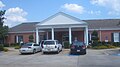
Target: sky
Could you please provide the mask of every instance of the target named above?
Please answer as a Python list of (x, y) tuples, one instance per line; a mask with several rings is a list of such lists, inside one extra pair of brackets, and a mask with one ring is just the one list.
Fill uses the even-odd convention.
[(0, 0), (0, 10), (6, 10), (6, 12), (5, 17), (8, 18), (4, 20), (4, 25), (9, 25), (7, 26), (12, 27), (22, 23), (29, 22), (39, 22), (59, 12), (63, 12), (70, 15), (80, 19), (82, 20), (86, 20), (101, 19), (120, 19), (120, 0)]

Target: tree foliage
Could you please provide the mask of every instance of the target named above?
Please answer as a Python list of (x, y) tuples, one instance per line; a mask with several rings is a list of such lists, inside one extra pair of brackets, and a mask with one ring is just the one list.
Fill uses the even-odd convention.
[(92, 46), (97, 46), (98, 44), (99, 37), (98, 36), (98, 32), (97, 31), (93, 31), (92, 34), (92, 39), (91, 37), (92, 41)]
[(0, 10), (0, 44), (3, 44), (5, 39), (6, 39), (6, 38), (8, 34), (8, 26), (4, 26), (3, 23), (4, 25), (4, 21), (6, 18), (4, 16), (6, 11), (5, 10), (1, 11), (3, 10)]
[(98, 33), (97, 31), (93, 31), (92, 34), (92, 40), (94, 41), (98, 41), (99, 40)]
[(29, 38), (29, 42), (33, 42), (34, 37), (32, 36), (34, 35), (30, 35)]

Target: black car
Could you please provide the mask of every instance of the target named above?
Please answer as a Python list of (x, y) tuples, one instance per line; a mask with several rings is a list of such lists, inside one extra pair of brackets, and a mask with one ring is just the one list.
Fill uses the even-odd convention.
[(73, 54), (79, 53), (82, 54), (86, 54), (86, 45), (82, 42), (78, 41), (74, 41), (70, 47), (70, 53)]

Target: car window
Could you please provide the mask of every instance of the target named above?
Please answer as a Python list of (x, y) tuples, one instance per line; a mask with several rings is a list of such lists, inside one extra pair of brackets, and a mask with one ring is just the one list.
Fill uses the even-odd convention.
[(56, 43), (53, 41), (46, 41), (45, 40), (44, 45), (54, 45)]
[(73, 42), (73, 45), (84, 45), (84, 43), (83, 42), (75, 41), (77, 42)]
[(29, 43), (22, 45), (22, 47), (28, 46), (32, 46), (32, 43)]
[(34, 44), (34, 46), (40, 46), (38, 44)]

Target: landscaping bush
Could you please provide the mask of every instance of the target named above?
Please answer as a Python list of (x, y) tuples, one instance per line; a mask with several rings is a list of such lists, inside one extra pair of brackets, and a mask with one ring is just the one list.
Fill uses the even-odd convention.
[(120, 47), (120, 42), (113, 42), (112, 45), (118, 47)]
[(9, 44), (5, 43), (4, 46), (5, 47), (9, 47)]
[(116, 47), (112, 45), (109, 45), (106, 47), (111, 48), (116, 48)]
[(3, 51), (4, 49), (3, 45), (1, 43), (0, 45), (0, 51)]
[(93, 49), (107, 49), (108, 47), (103, 45), (101, 46), (94, 46)]
[(6, 48), (4, 48), (4, 52), (8, 52), (9, 50)]
[(19, 46), (19, 43), (11, 43), (10, 46), (12, 47)]
[(66, 49), (70, 48), (70, 46), (69, 42), (64, 42), (64, 48)]
[(20, 46), (15, 46), (15, 49), (20, 49)]

